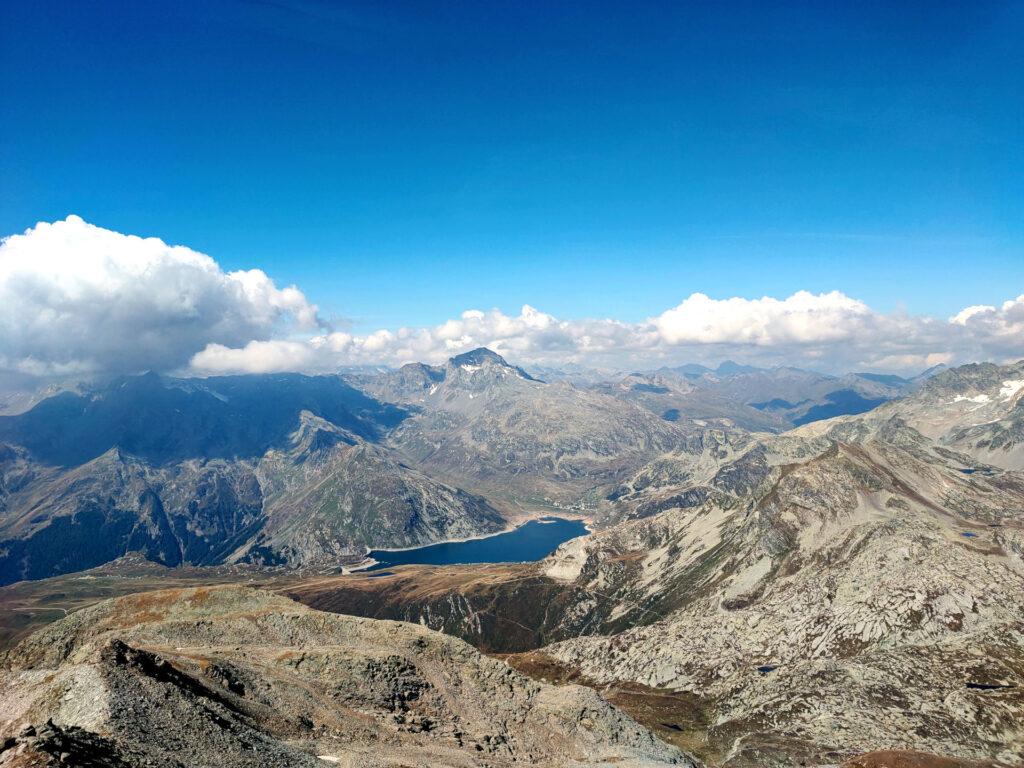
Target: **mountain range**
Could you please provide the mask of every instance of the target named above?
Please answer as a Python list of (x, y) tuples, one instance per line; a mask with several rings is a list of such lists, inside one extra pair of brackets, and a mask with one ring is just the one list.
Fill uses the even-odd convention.
[(369, 546), (404, 546), (501, 530), (507, 523), (484, 499), (434, 480), (402, 463), (379, 441), (408, 415), (403, 409), (381, 403), (351, 387), (337, 376), (312, 377), (291, 375), (179, 380), (149, 375), (120, 379), (80, 394), (63, 391), (20, 415), (0, 417), (0, 583), (43, 577), (94, 566), (138, 549), (162, 564), (210, 564), (242, 560), (295, 563), (359, 561)]
[(837, 416), (865, 412), (885, 402), (912, 392), (938, 370), (931, 370), (911, 379), (890, 375), (859, 373), (836, 376), (790, 367), (763, 369), (726, 362), (714, 370), (694, 365), (662, 369), (649, 373), (633, 373), (616, 380), (590, 385), (597, 390), (608, 392), (633, 401), (671, 421), (691, 419), (719, 422), (727, 421), (746, 430), (778, 432), (807, 423)]
[[(1014, 765), (1024, 761), (1024, 365), (973, 364), (912, 379), (853, 373), (839, 378), (797, 370), (732, 366), (629, 374), (611, 381), (549, 381), (482, 348), (442, 364), (324, 376), (275, 375), (174, 379), (149, 374), (56, 391), (20, 413), (0, 417), (0, 580), (39, 579), (41, 595), (73, 589), (116, 599), (86, 607), (10, 648), (0, 673), (0, 725), (24, 727), (0, 750), (0, 766), (17, 756), (94, 753), (97, 765), (248, 764), (247, 750), (272, 755), (277, 765)], [(565, 543), (542, 562), (398, 568), (383, 573), (339, 574), (372, 549), (415, 545), (499, 532), (527, 516), (562, 511), (586, 518), (593, 533)], [(140, 585), (134, 553), (194, 584), (229, 583), (217, 588), (127, 595)], [(32, 594), (33, 582), (0, 589), (0, 597)]]

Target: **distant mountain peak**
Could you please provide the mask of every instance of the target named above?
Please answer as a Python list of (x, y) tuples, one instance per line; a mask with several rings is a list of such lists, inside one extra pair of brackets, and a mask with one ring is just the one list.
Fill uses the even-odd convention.
[(719, 364), (715, 370), (716, 374), (725, 376), (734, 375), (745, 373), (754, 373), (764, 370), (754, 366), (737, 363), (731, 360), (725, 360)]
[(761, 372), (765, 369), (743, 364), (730, 360), (724, 360), (715, 369), (705, 365), (694, 363), (688, 363), (668, 369), (675, 373), (693, 377), (701, 376), (707, 374), (714, 374), (721, 377), (747, 373)]
[(911, 380), (906, 379), (897, 375), (891, 374), (882, 374), (870, 372), (857, 372), (852, 375), (870, 381), (892, 387), (905, 387)]
[(454, 366), (459, 367), (463, 367), (469, 365), (479, 365), (490, 362), (502, 365), (502, 366), (511, 367), (503, 357), (495, 352), (485, 347), (480, 347), (450, 358), (449, 363)]
[(926, 380), (949, 369), (949, 366), (943, 363), (940, 363), (928, 368), (912, 378), (911, 381), (921, 381)]
[(520, 367), (511, 365), (499, 354), (485, 347), (480, 347), (453, 357), (449, 359), (449, 366), (453, 368), (460, 368), (466, 370), (472, 370), (486, 366), (496, 366), (507, 369), (525, 380), (538, 381)]

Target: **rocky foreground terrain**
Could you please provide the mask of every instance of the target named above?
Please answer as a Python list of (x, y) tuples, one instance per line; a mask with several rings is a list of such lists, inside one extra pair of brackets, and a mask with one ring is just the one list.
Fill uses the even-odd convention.
[(479, 653), (463, 642), (413, 625), (325, 614), (259, 590), (231, 586), (144, 593), (100, 603), (47, 627), (6, 654), (0, 678), (0, 731), (4, 735), (0, 765), (189, 766), (474, 766), (697, 765), (680, 751), (662, 743), (587, 687), (542, 685)]

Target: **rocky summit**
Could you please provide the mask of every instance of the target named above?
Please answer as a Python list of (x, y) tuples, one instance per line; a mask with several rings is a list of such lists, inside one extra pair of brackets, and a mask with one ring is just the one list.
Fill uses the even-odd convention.
[(617, 766), (698, 765), (678, 750), (665, 744), (587, 687), (546, 685), (531, 681), (502, 662), (484, 657), (464, 642), (414, 625), (324, 614), (270, 593), (230, 586), (144, 593), (101, 603), (46, 628), (7, 653), (0, 676), (0, 727), (5, 735), (0, 765), (165, 766), (422, 766)]

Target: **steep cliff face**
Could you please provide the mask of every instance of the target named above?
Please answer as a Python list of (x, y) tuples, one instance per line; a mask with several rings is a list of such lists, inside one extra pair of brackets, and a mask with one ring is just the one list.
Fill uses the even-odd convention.
[(154, 561), (169, 565), (217, 562), (253, 533), (262, 523), (262, 492), (251, 462), (193, 461), (156, 468), (114, 449), (82, 465), (68, 469), (37, 464), (21, 449), (9, 449), (6, 458), (0, 458), (0, 494), (0, 583), (49, 576), (95, 566), (131, 551), (141, 551)]
[(22, 765), (29, 758), (44, 766), (63, 752), (62, 764), (212, 766), (311, 766), (333, 763), (354, 766), (476, 766), (697, 765), (586, 688), (545, 686), (521, 676), (503, 663), (482, 656), (465, 643), (413, 625), (323, 614), (271, 594), (245, 588), (224, 587), (147, 593), (109, 601), (81, 611), (35, 634), (7, 655), (0, 677), (0, 732), (5, 738), (0, 765)]
[(409, 621), (461, 638), (488, 653), (514, 653), (532, 650), (552, 642), (602, 631), (602, 621), (616, 606), (614, 599), (601, 600), (585, 587), (551, 578), (535, 563), (523, 564), (483, 564), (464, 566), (407, 566), (390, 569), (386, 574), (372, 573), (305, 579), (282, 588), (290, 597), (317, 609), (376, 618)]

